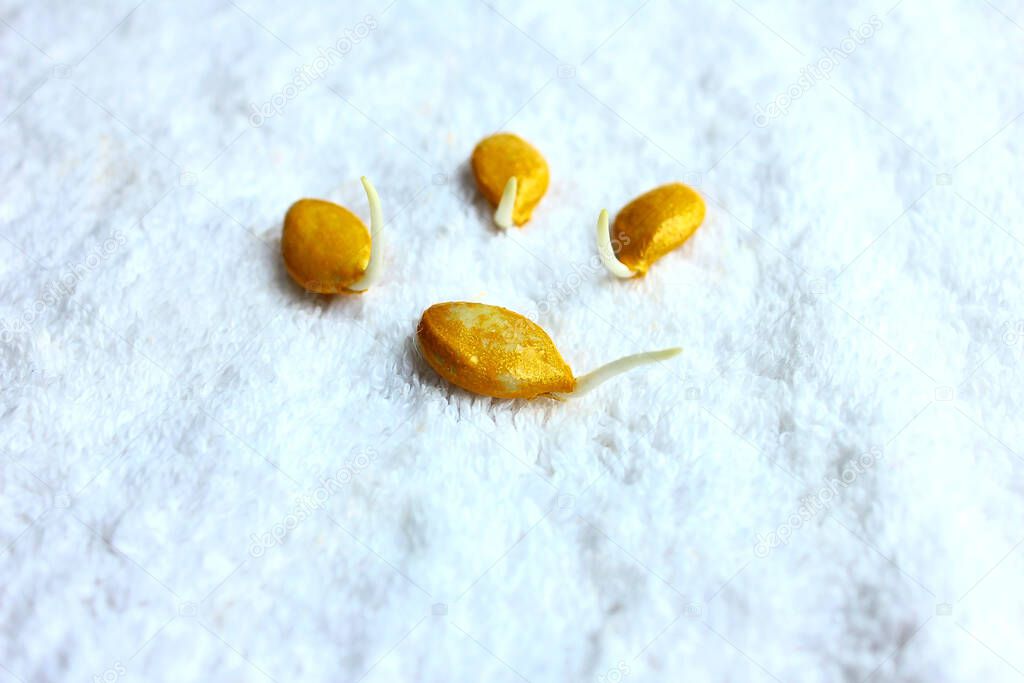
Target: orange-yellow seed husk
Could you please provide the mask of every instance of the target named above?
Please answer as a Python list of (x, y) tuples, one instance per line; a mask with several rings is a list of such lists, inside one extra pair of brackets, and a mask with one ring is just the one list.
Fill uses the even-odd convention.
[(521, 226), (529, 221), (533, 211), (546, 192), (549, 182), (549, 171), (547, 163), (538, 150), (524, 140), (513, 134), (499, 133), (486, 138), (478, 143), (472, 154), (471, 164), (478, 187), (481, 192), (492, 205), (498, 206), (509, 178), (514, 176), (517, 180), (517, 190), (512, 217), (515, 224)]
[(620, 210), (614, 222), (611, 233), (612, 239), (620, 244), (617, 259), (639, 275), (645, 274), (652, 264), (666, 254), (682, 245), (702, 223), (706, 210), (704, 201), (696, 191), (682, 183), (673, 183), (658, 187), (636, 198)]
[(545, 331), (529, 319), (505, 308), (472, 302), (450, 302), (433, 305), (423, 313), (417, 331), (417, 338), (423, 357), (439, 375), (451, 383), (474, 393), (500, 398), (530, 398), (556, 392), (570, 392), (576, 387), (572, 372)]
[(367, 269), (371, 253), (371, 233), (358, 217), (343, 207), (328, 201), (316, 199), (303, 199), (293, 203), (285, 217), (282, 235), (282, 254), (288, 273), (296, 283), (311, 292), (330, 294), (348, 292), (348, 286), (356, 282)]

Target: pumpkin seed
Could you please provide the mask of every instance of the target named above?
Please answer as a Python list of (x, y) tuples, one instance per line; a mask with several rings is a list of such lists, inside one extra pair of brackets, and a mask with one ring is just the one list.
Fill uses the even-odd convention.
[(361, 293), (379, 280), (381, 273), (382, 252), (380, 238), (383, 222), (380, 200), (372, 184), (363, 176), (362, 183), (370, 205), (371, 227), (369, 231), (357, 216), (342, 206), (321, 199), (300, 199), (291, 206), (285, 216), (282, 234), (282, 255), (288, 272), (294, 281), (308, 291), (329, 294), (348, 292)]
[(494, 218), (496, 225), (507, 230), (513, 223), (519, 227), (528, 222), (534, 209), (546, 192), (549, 181), (548, 165), (543, 156), (532, 145), (515, 135), (507, 133), (499, 133), (486, 138), (477, 144), (472, 154), (471, 164), (478, 187), (488, 201), (497, 207)]
[(539, 396), (566, 399), (587, 393), (612, 377), (639, 366), (668, 359), (678, 354), (682, 349), (675, 348), (629, 356), (607, 364), (581, 377), (575, 377), (547, 333), (538, 325), (524, 316), (502, 307), (470, 302), (448, 302), (433, 305), (424, 312), (417, 329), (418, 346), (425, 360), (442, 378), (470, 392), (500, 398), (533, 398)]

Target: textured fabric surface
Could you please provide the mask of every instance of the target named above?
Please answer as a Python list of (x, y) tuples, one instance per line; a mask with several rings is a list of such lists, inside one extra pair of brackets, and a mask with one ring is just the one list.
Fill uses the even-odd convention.
[[(72, 1), (0, 1), (0, 360), (3, 416), (0, 431), (0, 681), (298, 681), (656, 681), (1017, 680), (1024, 668), (1024, 527), (1021, 399), (1024, 304), (1020, 282), (1024, 6), (1020, 2), (712, 3), (474, 2)], [(680, 344), (683, 356), (617, 380), (577, 402), (508, 402), (473, 396), (445, 384), (418, 357), (411, 340), (421, 311), (446, 299), (505, 305), (540, 322), (578, 374), (623, 354)], [(368, 220), (360, 175), (375, 181), (387, 221), (384, 281), (363, 296), (312, 297), (290, 283), (279, 254), (282, 215), (298, 197), (330, 198)], [(615, 281), (599, 267), (592, 238), (596, 215), (670, 180), (690, 183), (707, 198), (707, 220), (691, 240), (637, 281)], [(497, 129), (518, 132), (547, 156), (552, 184), (526, 228), (499, 235), (467, 169), (474, 143)]]

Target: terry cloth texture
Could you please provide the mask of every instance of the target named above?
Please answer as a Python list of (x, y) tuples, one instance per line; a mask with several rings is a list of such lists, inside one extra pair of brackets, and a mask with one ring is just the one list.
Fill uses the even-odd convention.
[[(0, 681), (863, 681), (1010, 681), (1024, 672), (1024, 547), (1022, 209), (1024, 6), (1019, 0), (832, 2), (332, 2), (117, 0), (96, 3), (0, 1), (0, 304), (3, 419), (0, 428)], [(473, 396), (442, 382), (418, 356), (412, 340), (422, 310), (447, 300), (481, 301), (517, 310), (542, 324), (578, 375), (623, 354), (681, 345), (684, 355), (618, 379), (579, 401), (510, 402)], [(387, 221), (383, 281), (362, 296), (310, 296), (291, 283), (280, 258), (281, 218), (299, 197), (328, 198), (369, 219), (360, 175), (377, 185)], [(707, 199), (707, 219), (692, 239), (637, 280), (616, 281), (601, 269), (592, 238), (597, 214), (672, 180), (691, 184)], [(527, 226), (500, 234), (467, 165), (476, 142), (498, 129), (519, 133), (548, 158), (552, 184)]]

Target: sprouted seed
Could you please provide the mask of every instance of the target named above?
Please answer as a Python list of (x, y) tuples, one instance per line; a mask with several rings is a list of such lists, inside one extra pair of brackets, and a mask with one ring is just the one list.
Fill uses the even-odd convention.
[(316, 199), (301, 199), (290, 207), (285, 217), (282, 235), (282, 255), (289, 274), (295, 282), (308, 291), (327, 294), (346, 293), (361, 293), (380, 280), (382, 268), (382, 254), (381, 237), (383, 222), (380, 200), (375, 189), (368, 179), (363, 176), (361, 180), (369, 202), (371, 227), (369, 231), (357, 216), (343, 207), (328, 201)]
[(448, 302), (433, 305), (424, 312), (417, 329), (417, 344), (424, 359), (445, 380), (470, 392), (498, 398), (532, 398), (543, 396), (565, 400), (583, 395), (615, 376), (640, 366), (666, 360), (681, 352), (680, 347), (626, 356), (576, 378), (546, 332), (538, 325), (522, 315), (501, 307), (472, 302)]
[[(680, 182), (658, 187), (636, 198), (620, 210), (609, 232), (608, 210), (602, 210), (598, 219), (596, 233), (597, 249), (602, 262), (610, 273), (621, 279), (645, 274), (653, 263), (666, 254), (682, 245), (700, 226), (705, 216), (705, 203), (696, 191)], [(619, 248), (613, 248), (612, 235)]]
[(534, 209), (546, 192), (549, 181), (548, 165), (538, 150), (515, 134), (499, 133), (486, 138), (478, 143), (472, 154), (471, 164), (478, 187), (487, 200), (496, 207), (493, 222), (502, 229), (509, 229), (513, 224), (521, 226), (528, 222)]

